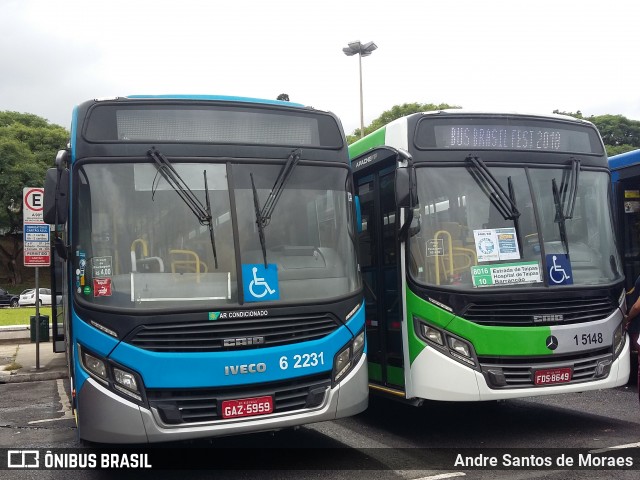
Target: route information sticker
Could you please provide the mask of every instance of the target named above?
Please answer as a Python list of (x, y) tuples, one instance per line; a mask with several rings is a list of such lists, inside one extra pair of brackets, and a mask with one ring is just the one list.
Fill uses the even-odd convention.
[(498, 285), (508, 285), (541, 282), (541, 270), (538, 262), (527, 262), (507, 264), (475, 266), (471, 267), (472, 278), (474, 287), (480, 287)]
[(510, 228), (489, 229), (473, 230), (477, 257), (479, 263), (480, 262), (506, 260), (515, 260), (520, 259), (520, 255), (518, 245), (515, 228), (509, 227)]

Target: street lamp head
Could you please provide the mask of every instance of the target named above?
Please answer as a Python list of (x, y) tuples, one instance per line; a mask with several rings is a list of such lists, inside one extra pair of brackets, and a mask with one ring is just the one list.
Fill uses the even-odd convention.
[(348, 43), (348, 47), (343, 48), (343, 53), (348, 56), (359, 55), (360, 85), (360, 131), (361, 139), (364, 135), (364, 126), (363, 103), (362, 78), (362, 57), (370, 55), (373, 51), (377, 49), (377, 45), (373, 42), (368, 42), (363, 44), (359, 41), (355, 41)]
[(359, 41), (349, 42), (348, 47), (343, 48), (343, 53), (348, 56), (352, 56), (358, 54), (361, 56), (366, 56), (370, 55), (373, 51), (377, 49), (377, 45), (373, 42), (368, 42), (363, 44)]
[(377, 45), (373, 42), (367, 42), (367, 43), (361, 46), (361, 54), (362, 56), (366, 56), (370, 55), (373, 51), (377, 49)]

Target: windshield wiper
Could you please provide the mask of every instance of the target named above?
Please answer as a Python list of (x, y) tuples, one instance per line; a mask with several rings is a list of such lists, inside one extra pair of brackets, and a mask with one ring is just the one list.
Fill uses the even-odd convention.
[(566, 224), (565, 222), (567, 218), (564, 213), (563, 206), (560, 193), (558, 189), (556, 180), (554, 177), (552, 180), (552, 191), (556, 213), (554, 222), (559, 224), (560, 239), (565, 250), (565, 253), (568, 254), (569, 252), (568, 242), (566, 232)]
[(556, 212), (554, 222), (559, 224), (560, 238), (566, 253), (570, 253), (566, 231), (566, 220), (572, 219), (577, 197), (579, 177), (579, 173), (581, 169), (581, 163), (579, 159), (571, 158), (572, 163), (568, 182), (565, 181), (566, 177), (566, 173), (563, 174), (561, 185), (559, 190), (555, 178), (552, 179), (552, 191)]
[(210, 198), (209, 188), (208, 187), (207, 174), (206, 169), (203, 171), (206, 205), (206, 212), (208, 219), (208, 225), (210, 238), (214, 260), (215, 269), (218, 269), (218, 265), (216, 248), (212, 217)]
[[(572, 219), (577, 197), (579, 177), (579, 173), (581, 169), (581, 164), (580, 160), (571, 157), (571, 162), (572, 162), (569, 180), (568, 198), (565, 205), (564, 199), (565, 200), (567, 189), (564, 185), (564, 190), (562, 206), (562, 214), (564, 219)], [(560, 190), (563, 190), (562, 186)]]
[[(519, 214), (513, 219), (516, 236), (516, 240), (518, 244), (519, 251), (522, 252), (522, 240), (520, 235), (520, 231)], [(509, 198), (512, 203), (517, 212), (517, 207), (514, 188), (511, 175), (507, 180), (508, 184), (508, 188)]]
[(468, 169), (472, 177), (499, 212), (505, 220), (516, 220), (520, 215), (512, 196), (507, 194), (501, 185), (491, 173), (482, 160), (478, 157), (474, 157), (468, 156), (466, 160), (468, 164)]
[(250, 173), (256, 219), (265, 268), (267, 267), (266, 248), (264, 233), (264, 228), (270, 224), (271, 216), (288, 180), (300, 159), (301, 153), (301, 149), (295, 149), (290, 153), (285, 164), (280, 171), (264, 205), (260, 208), (257, 192), (252, 173)]
[[(158, 171), (167, 182), (195, 215), (201, 225), (207, 225), (209, 229), (215, 265), (216, 270), (218, 265), (211, 210), (208, 185), (207, 181), (206, 170), (203, 170), (206, 200), (206, 208), (200, 201), (175, 169), (168, 159), (154, 147), (147, 152), (148, 156), (153, 160)], [(155, 190), (152, 190), (152, 194), (155, 194)]]

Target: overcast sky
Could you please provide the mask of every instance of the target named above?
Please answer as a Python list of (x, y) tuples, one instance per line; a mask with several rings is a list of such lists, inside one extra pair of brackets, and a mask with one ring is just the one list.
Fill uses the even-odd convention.
[(555, 109), (588, 115), (621, 114), (640, 121), (640, 0), (609, 0), (603, 3), (572, 0), (452, 0), (346, 0), (227, 0), (0, 0), (0, 109), (32, 113), (68, 128), (73, 106), (87, 99), (135, 94), (221, 94), (275, 99), (280, 93), (288, 93), (290, 100), (338, 114), (348, 134), (360, 126), (358, 57), (346, 57), (341, 51), (351, 40), (374, 41), (379, 49), (363, 59), (364, 115), (365, 126), (392, 106), (406, 102), (443, 103), (474, 109), (551, 113)]

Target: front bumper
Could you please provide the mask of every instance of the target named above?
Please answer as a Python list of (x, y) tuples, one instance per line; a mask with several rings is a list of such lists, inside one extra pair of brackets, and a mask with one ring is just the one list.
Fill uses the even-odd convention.
[(354, 415), (366, 409), (368, 405), (368, 386), (367, 357), (364, 353), (355, 367), (336, 387), (327, 389), (323, 402), (316, 407), (266, 415), (199, 423), (176, 425), (168, 425), (163, 422), (157, 410), (142, 407), (123, 398), (106, 389), (98, 382), (91, 378), (86, 380), (77, 396), (78, 408), (78, 425), (80, 437), (85, 440), (103, 443), (150, 443), (174, 441), (275, 430)]

